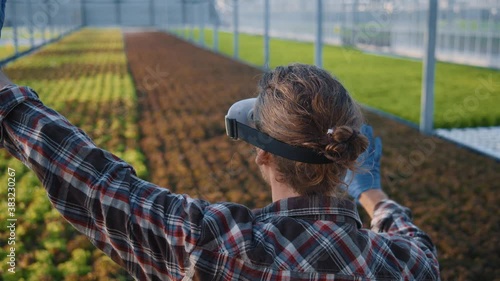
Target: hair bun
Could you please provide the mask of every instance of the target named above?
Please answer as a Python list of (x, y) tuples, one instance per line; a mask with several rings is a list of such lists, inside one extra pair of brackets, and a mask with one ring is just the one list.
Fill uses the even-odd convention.
[(337, 162), (347, 164), (352, 162), (356, 160), (361, 153), (368, 147), (368, 141), (365, 136), (361, 135), (359, 131), (348, 126), (338, 126), (340, 127), (335, 127), (327, 131), (327, 143), (325, 147), (325, 156), (330, 159)]

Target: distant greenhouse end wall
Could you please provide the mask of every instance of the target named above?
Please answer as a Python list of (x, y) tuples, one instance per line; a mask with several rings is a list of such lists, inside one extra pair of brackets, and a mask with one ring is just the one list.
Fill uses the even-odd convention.
[(209, 14), (205, 17), (207, 22), (214, 22), (213, 16), (215, 16), (213, 8), (212, 0), (134, 0), (82, 0), (84, 9), (83, 16), (85, 24), (91, 26), (120, 26), (143, 27), (151, 26), (162, 27), (184, 25), (192, 23), (197, 23), (202, 14)]

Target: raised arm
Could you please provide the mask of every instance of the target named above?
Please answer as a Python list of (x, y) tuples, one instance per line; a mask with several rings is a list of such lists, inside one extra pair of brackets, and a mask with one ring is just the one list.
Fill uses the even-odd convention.
[(173, 194), (169, 191), (137, 178), (132, 167), (108, 152), (97, 147), (85, 133), (74, 126), (60, 114), (44, 106), (34, 91), (29, 88), (13, 86), (4, 75), (0, 74), (0, 144), (35, 172), (47, 191), (50, 200), (57, 210), (76, 228), (91, 239), (94, 245), (102, 250), (116, 262), (124, 267), (138, 280), (160, 280), (168, 276), (173, 279), (179, 278), (189, 266), (187, 254), (191, 252), (200, 239), (203, 216), (207, 203), (184, 196)]

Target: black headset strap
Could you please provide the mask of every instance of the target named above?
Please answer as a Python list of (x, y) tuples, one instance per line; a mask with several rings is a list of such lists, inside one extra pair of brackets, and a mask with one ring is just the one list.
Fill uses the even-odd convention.
[(324, 164), (331, 163), (334, 162), (323, 155), (309, 148), (301, 147), (290, 145), (275, 139), (270, 136), (251, 127), (237, 122), (236, 120), (232, 120), (236, 126), (237, 132), (236, 138), (241, 139), (249, 143), (266, 151), (290, 160), (306, 163), (315, 164)]

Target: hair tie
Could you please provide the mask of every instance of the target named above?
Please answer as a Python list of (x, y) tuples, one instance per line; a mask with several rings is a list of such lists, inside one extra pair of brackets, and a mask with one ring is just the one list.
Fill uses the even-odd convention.
[[(346, 140), (340, 143), (348, 143), (352, 141), (358, 136), (359, 132), (353, 129), (353, 132), (350, 137)], [(331, 139), (332, 138), (334, 133), (336, 129), (335, 125), (334, 127), (327, 130), (327, 137), (328, 135)]]
[(333, 135), (336, 129), (335, 125), (334, 127), (328, 129), (327, 131), (327, 135), (331, 136), (332, 135)]

